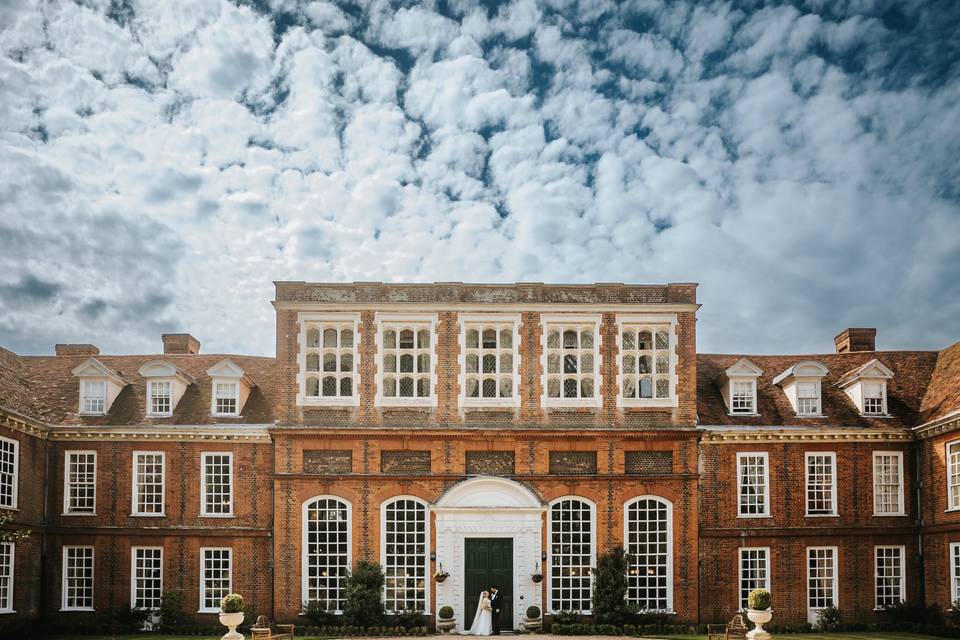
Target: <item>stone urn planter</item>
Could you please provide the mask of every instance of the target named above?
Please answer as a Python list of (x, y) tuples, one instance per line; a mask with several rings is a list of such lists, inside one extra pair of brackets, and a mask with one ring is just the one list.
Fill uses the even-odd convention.
[(756, 625), (754, 629), (750, 631), (745, 635), (751, 640), (768, 640), (772, 636), (762, 626), (772, 620), (771, 595), (769, 591), (765, 589), (755, 589), (749, 593), (747, 615), (748, 619)]
[(526, 609), (525, 615), (521, 622), (522, 629), (527, 632), (532, 632), (539, 631), (542, 627), (542, 621), (540, 609), (535, 606), (531, 606)]
[(453, 630), (456, 626), (456, 622), (454, 618), (454, 612), (451, 606), (442, 606), (438, 613), (438, 619), (436, 626), (441, 633), (446, 634)]
[(219, 617), (219, 621), (228, 628), (228, 632), (222, 636), (222, 640), (243, 640), (244, 636), (236, 631), (236, 627), (243, 623), (244, 619), (244, 602), (243, 597), (238, 594), (229, 594), (221, 600)]

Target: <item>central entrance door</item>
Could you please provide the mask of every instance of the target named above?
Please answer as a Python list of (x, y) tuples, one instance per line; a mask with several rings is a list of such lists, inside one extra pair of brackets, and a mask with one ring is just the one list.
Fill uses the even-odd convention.
[(465, 538), (465, 557), (464, 628), (469, 629), (479, 601), (479, 594), (492, 584), (497, 586), (502, 598), (500, 624), (503, 631), (513, 630), (512, 616), (513, 604), (513, 579), (512, 538)]

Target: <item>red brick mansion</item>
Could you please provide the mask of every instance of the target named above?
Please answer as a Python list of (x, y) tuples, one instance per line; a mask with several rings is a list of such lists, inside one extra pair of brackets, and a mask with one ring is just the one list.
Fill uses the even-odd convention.
[[(443, 604), (454, 607), (459, 624), (482, 586), (497, 581), (508, 605), (504, 627), (516, 624), (530, 604), (552, 611), (588, 612), (596, 554), (620, 544), (633, 556), (627, 598), (642, 609), (674, 612), (679, 623), (728, 620), (752, 588), (770, 587), (778, 623), (798, 623), (835, 603), (848, 620), (873, 620), (877, 609), (905, 600), (948, 606), (960, 596), (960, 343), (939, 351), (876, 351), (873, 329), (847, 329), (825, 355), (703, 355), (696, 350), (696, 284), (628, 285), (317, 284), (284, 281), (276, 284), (276, 358), (204, 353), (190, 334), (164, 334), (162, 354), (106, 355), (90, 344), (57, 345), (54, 356), (22, 356), (0, 349), (0, 509), (13, 510), (14, 527), (31, 529), (30, 539), (0, 543), (0, 627), (39, 617), (82, 626), (116, 607), (155, 608), (165, 590), (183, 591), (191, 617), (214, 624), (219, 598), (231, 591), (245, 595), (250, 612), (293, 621), (308, 600), (341, 606), (344, 574), (358, 560), (380, 561), (387, 577), (384, 598), (388, 610), (421, 610), (433, 616)], [(450, 576), (441, 583), (432, 578), (441, 567)]]

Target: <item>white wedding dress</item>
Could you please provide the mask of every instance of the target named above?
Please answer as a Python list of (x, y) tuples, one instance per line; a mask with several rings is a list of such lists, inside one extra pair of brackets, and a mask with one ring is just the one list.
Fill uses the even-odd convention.
[(466, 634), (471, 635), (475, 635), (488, 636), (492, 634), (492, 612), (489, 599), (481, 594), (481, 596), (472, 625)]

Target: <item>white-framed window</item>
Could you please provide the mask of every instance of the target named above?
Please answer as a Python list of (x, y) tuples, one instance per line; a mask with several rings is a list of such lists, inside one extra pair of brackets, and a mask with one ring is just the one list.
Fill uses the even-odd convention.
[(948, 510), (960, 509), (960, 440), (950, 442), (946, 443), (947, 477)]
[(619, 385), (618, 406), (669, 406), (675, 404), (675, 359), (674, 319), (668, 316), (648, 318), (617, 316), (619, 353), (618, 358), (619, 372), (618, 377)]
[(806, 516), (837, 516), (836, 454), (832, 452), (806, 452), (805, 457), (806, 499)]
[(949, 543), (949, 562), (951, 578), (951, 602), (957, 602), (960, 598), (960, 543)]
[(600, 361), (600, 316), (558, 316), (541, 317), (544, 328), (542, 335), (543, 406), (549, 407), (576, 406), (601, 406), (599, 373)]
[(756, 548), (739, 548), (739, 555), (740, 609), (746, 609), (750, 591), (757, 589), (770, 589), (771, 580), (770, 573), (770, 549), (766, 547)]
[(14, 580), (15, 554), (15, 542), (0, 542), (0, 613), (15, 613), (13, 606)]
[(0, 508), (11, 509), (16, 509), (18, 505), (19, 461), (19, 441), (0, 436)]
[(863, 406), (863, 413), (866, 415), (886, 415), (886, 383), (879, 381), (861, 381), (861, 387)]
[(227, 517), (233, 515), (232, 485), (233, 467), (233, 454), (229, 452), (206, 452), (201, 454), (201, 516), (218, 516)]
[(301, 598), (303, 602), (319, 602), (329, 611), (341, 613), (345, 602), (344, 581), (351, 567), (351, 504), (344, 499), (332, 496), (319, 496), (305, 501), (302, 510), (302, 584)]
[(902, 462), (903, 456), (902, 452), (892, 451), (874, 451), (873, 459), (874, 515), (904, 515), (903, 466)]
[(201, 574), (200, 605), (199, 612), (219, 612), (221, 599), (232, 592), (232, 548), (228, 547), (215, 548), (211, 547), (205, 547), (201, 550)]
[(664, 498), (656, 496), (642, 496), (631, 500), (625, 504), (625, 529), (626, 551), (633, 559), (628, 571), (628, 585), (627, 600), (643, 611), (673, 611), (672, 524), (672, 503)]
[(239, 382), (235, 381), (214, 381), (213, 385), (214, 389), (214, 415), (219, 416), (237, 416), (239, 413)]
[(300, 371), (301, 388), (300, 403), (306, 405), (344, 405), (355, 406), (359, 404), (359, 333), (359, 314), (351, 313), (321, 315), (303, 312), (300, 316), (301, 328)]
[(754, 378), (748, 380), (732, 380), (730, 383), (730, 413), (735, 414), (756, 414), (756, 382)]
[(162, 596), (163, 564), (163, 552), (162, 547), (131, 547), (131, 608), (145, 610), (159, 610)]
[(738, 517), (770, 517), (768, 453), (764, 452), (737, 452), (737, 459)]
[(165, 462), (165, 453), (156, 451), (133, 451), (132, 497), (132, 515), (141, 515), (160, 516), (164, 514)]
[(798, 381), (796, 384), (797, 402), (797, 415), (821, 415), (821, 396), (820, 398), (821, 385), (819, 381)]
[(460, 358), (461, 406), (519, 406), (519, 388), (519, 316), (461, 316), (460, 347)]
[(63, 546), (62, 577), (62, 610), (66, 611), (79, 610), (94, 611), (94, 546)]
[(385, 576), (384, 601), (387, 613), (399, 612), (428, 611), (429, 582), (427, 578), (429, 559), (429, 515), (426, 503), (418, 498), (401, 496), (382, 503), (381, 510), (383, 531), (381, 560)]
[(107, 384), (106, 380), (81, 380), (81, 413), (86, 414), (101, 415), (105, 413), (106, 404)]
[(573, 611), (588, 615), (592, 609), (592, 568), (595, 564), (595, 506), (593, 502), (578, 496), (566, 496), (552, 501), (549, 510), (549, 552), (548, 561), (550, 569), (548, 587), (548, 611)]
[(97, 455), (96, 451), (65, 451), (64, 484), (64, 515), (94, 515), (96, 511), (96, 466)]
[(436, 316), (432, 314), (393, 314), (377, 313), (377, 344), (379, 356), (377, 401), (381, 405), (417, 406), (436, 406)]
[(905, 546), (875, 546), (875, 584), (876, 608), (880, 609), (901, 604), (905, 598)]
[(168, 416), (172, 415), (172, 404), (173, 382), (169, 380), (148, 380), (147, 384), (148, 388), (148, 415), (159, 417)]
[(807, 556), (808, 611), (814, 612), (838, 604), (838, 578), (837, 547), (807, 547)]

